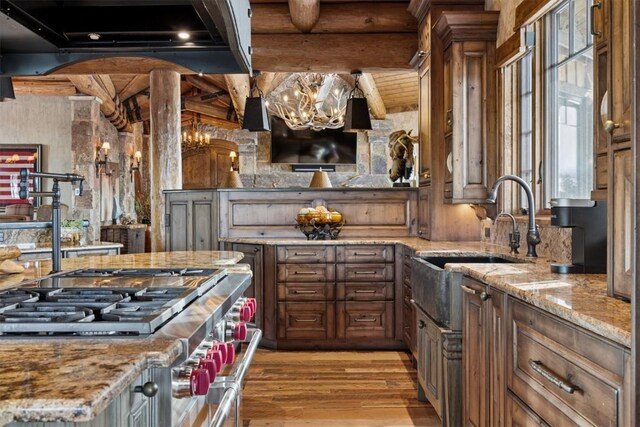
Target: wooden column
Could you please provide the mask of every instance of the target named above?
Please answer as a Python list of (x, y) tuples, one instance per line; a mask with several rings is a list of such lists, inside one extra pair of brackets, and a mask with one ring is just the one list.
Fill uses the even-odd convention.
[(180, 144), (180, 74), (171, 70), (155, 70), (150, 73), (150, 105), (151, 139), (150, 159), (151, 173), (150, 189), (151, 211), (151, 248), (152, 252), (164, 250), (165, 228), (164, 213), (165, 205), (162, 191), (169, 189), (182, 189), (181, 149)]

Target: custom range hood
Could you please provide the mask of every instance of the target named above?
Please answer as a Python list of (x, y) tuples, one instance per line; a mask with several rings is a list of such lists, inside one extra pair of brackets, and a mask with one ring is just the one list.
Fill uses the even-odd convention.
[(183, 69), (205, 73), (251, 73), (250, 20), (251, 11), (248, 0), (62, 0), (55, 1), (18, 0), (0, 0), (0, 74), (15, 75), (45, 75), (90, 60), (103, 60), (102, 66), (108, 58), (136, 57), (144, 59), (139, 66), (159, 64), (163, 61), (172, 63)]

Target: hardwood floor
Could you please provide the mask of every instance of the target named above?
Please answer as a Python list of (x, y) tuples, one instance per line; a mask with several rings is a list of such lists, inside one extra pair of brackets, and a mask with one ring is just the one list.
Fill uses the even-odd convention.
[(242, 414), (245, 427), (274, 426), (329, 426), (333, 427), (350, 426), (376, 427), (389, 426), (440, 426), (440, 421), (432, 407), (428, 403), (418, 402), (416, 398), (416, 371), (412, 369), (409, 357), (405, 352), (389, 351), (327, 351), (323, 352), (301, 351), (280, 351), (258, 350), (248, 374), (243, 393)]

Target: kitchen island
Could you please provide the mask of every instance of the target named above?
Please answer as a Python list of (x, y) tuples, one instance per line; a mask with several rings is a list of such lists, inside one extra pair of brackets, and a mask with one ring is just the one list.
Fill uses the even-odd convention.
[[(163, 334), (162, 329), (148, 336), (118, 338), (64, 337), (42, 337), (0, 338), (0, 426), (13, 422), (76, 422), (94, 420), (126, 391), (131, 391), (130, 395), (142, 398), (141, 393), (132, 393), (134, 385), (141, 385), (143, 372), (152, 367), (167, 367), (186, 357), (184, 343), (181, 339)], [(204, 251), (200, 252), (188, 252), (137, 254), (103, 257), (91, 257), (62, 260), (64, 271), (79, 268), (123, 267), (136, 268), (199, 267), (219, 268), (228, 267), (229, 277), (241, 289), (247, 288), (249, 275), (247, 269), (233, 264), (241, 260), (242, 254), (235, 252)], [(26, 270), (23, 274), (1, 276), (0, 289), (12, 288), (22, 281), (46, 275), (51, 268), (50, 261), (25, 262)], [(230, 293), (221, 292), (216, 298), (213, 305), (205, 308), (212, 311), (227, 303)]]

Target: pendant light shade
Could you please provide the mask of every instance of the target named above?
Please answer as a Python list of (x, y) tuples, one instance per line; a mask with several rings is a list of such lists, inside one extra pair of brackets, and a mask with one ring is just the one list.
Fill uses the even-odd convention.
[(270, 125), (266, 107), (265, 100), (261, 95), (257, 97), (247, 97), (244, 113), (243, 125), (243, 129), (251, 131), (270, 131)]
[(367, 99), (364, 96), (364, 92), (360, 89), (359, 84), (360, 72), (354, 72), (355, 81), (354, 88), (351, 92), (346, 107), (344, 131), (372, 130)]
[[(262, 91), (257, 86), (257, 78), (254, 76), (251, 86), (249, 95), (246, 99), (243, 121), (243, 129), (256, 132), (261, 131), (270, 131), (270, 124), (265, 101)], [(256, 91), (258, 96), (253, 96)]]
[(15, 99), (15, 96), (13, 88), (12, 81), (10, 76), (0, 76), (0, 102), (11, 100)]

